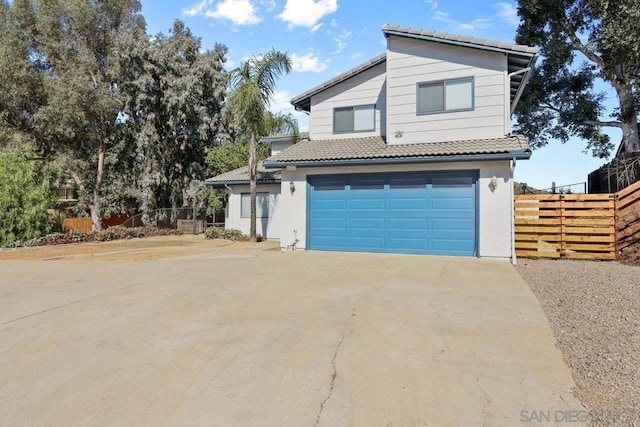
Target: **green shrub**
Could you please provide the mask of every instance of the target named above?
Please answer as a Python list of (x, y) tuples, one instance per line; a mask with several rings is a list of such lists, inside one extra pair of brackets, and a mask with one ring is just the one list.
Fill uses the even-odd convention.
[(236, 241), (249, 241), (248, 237), (242, 234), (241, 230), (231, 229), (226, 229), (219, 227), (209, 227), (205, 232), (205, 237), (208, 239), (222, 239)]
[(12, 246), (17, 242), (37, 239), (47, 234), (60, 229), (60, 220), (47, 211), (54, 207), (55, 192), (53, 186), (53, 174), (48, 168), (46, 162), (40, 159), (36, 152), (28, 148), (19, 148), (8, 151), (0, 151), (0, 246)]
[(130, 228), (119, 226), (115, 226), (99, 232), (93, 232), (87, 233), (77, 230), (73, 230), (63, 233), (52, 233), (37, 239), (31, 239), (24, 242), (15, 242), (7, 246), (10, 247), (33, 246), (45, 246), (66, 244), (94, 242), (102, 242), (134, 238), (140, 238), (157, 236), (178, 235), (182, 234), (181, 230), (166, 229), (150, 227), (138, 227)]

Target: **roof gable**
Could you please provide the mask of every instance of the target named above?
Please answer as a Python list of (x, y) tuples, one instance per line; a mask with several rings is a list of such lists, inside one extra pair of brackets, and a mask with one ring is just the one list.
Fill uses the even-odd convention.
[[(533, 47), (471, 37), (385, 24), (381, 30), (386, 37), (393, 36), (413, 38), (431, 42), (453, 45), (463, 47), (503, 53), (507, 55), (508, 69), (510, 76), (510, 92), (511, 110), (513, 111), (530, 75), (527, 70), (534, 64), (537, 57), (537, 48)], [(292, 98), (291, 102), (297, 110), (310, 112), (311, 97), (343, 82), (376, 66), (386, 62), (386, 51), (357, 66)]]

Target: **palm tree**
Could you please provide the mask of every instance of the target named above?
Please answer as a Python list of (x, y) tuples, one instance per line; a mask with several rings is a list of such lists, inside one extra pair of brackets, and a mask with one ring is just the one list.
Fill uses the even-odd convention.
[[(232, 92), (229, 100), (232, 113), (238, 124), (250, 134), (250, 146), (248, 162), (250, 185), (250, 241), (254, 243), (257, 239), (256, 226), (256, 200), (257, 160), (257, 145), (259, 138), (287, 124), (287, 120), (278, 119), (274, 123), (274, 115), (269, 113), (268, 108), (271, 102), (277, 78), (284, 73), (288, 74), (292, 69), (291, 61), (287, 54), (272, 50), (264, 55), (251, 57), (230, 73), (229, 80)], [(289, 117), (287, 116), (275, 115), (275, 117)]]

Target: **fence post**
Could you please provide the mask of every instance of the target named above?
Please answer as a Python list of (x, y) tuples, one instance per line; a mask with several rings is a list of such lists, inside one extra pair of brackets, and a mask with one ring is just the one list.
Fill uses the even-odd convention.
[(565, 212), (565, 207), (564, 194), (559, 194), (560, 208), (560, 257), (565, 257), (566, 253), (566, 246), (567, 240), (566, 235)]

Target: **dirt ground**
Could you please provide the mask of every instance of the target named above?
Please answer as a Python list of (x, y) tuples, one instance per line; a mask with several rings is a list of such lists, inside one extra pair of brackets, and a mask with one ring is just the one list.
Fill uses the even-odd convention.
[(640, 266), (640, 242), (638, 242), (624, 249), (621, 254), (619, 260), (621, 263), (629, 265)]
[(187, 234), (181, 236), (164, 236), (104, 242), (35, 247), (0, 250), (0, 260), (33, 261), (41, 260), (106, 261), (143, 261), (189, 255), (197, 255), (210, 252), (211, 248), (220, 247), (233, 244), (236, 248), (249, 247), (253, 245), (262, 245), (276, 250), (278, 245), (276, 241), (270, 241), (252, 244), (247, 242), (233, 242), (222, 240), (206, 240), (203, 235), (192, 236)]

